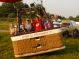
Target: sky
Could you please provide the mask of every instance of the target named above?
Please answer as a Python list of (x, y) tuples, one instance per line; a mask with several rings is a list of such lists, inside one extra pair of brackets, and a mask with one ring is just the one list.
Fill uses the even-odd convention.
[[(76, 17), (74, 16), (79, 15), (79, 0), (43, 0), (43, 5), (46, 9), (46, 11), (52, 14), (60, 15), (63, 16), (67, 17), (71, 16)], [(34, 2), (35, 1), (36, 3), (40, 3), (40, 0), (27, 0), (23, 0), (23, 2), (29, 4)], [(1, 4), (1, 3), (0, 2), (0, 4)]]

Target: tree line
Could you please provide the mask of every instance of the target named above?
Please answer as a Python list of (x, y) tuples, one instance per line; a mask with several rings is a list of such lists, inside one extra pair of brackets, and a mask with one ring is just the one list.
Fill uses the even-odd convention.
[[(27, 4), (23, 3), (23, 2), (18, 2), (18, 3), (2, 3), (2, 5), (0, 6), (0, 18), (8, 18), (9, 17), (9, 18), (15, 18), (17, 15), (16, 7), (17, 7), (17, 9), (21, 9), (21, 8), (24, 8), (27, 7)], [(76, 16), (76, 17), (73, 17), (71, 16), (69, 18), (65, 18), (65, 17), (58, 15), (58, 18), (60, 18), (60, 19), (69, 19), (69, 20), (79, 21), (79, 15)], [(48, 16), (52, 15), (53, 14), (47, 13)], [(15, 6), (17, 6), (15, 7)]]
[(17, 2), (19, 3), (2, 3), (2, 5), (0, 7), (0, 18), (3, 17), (13, 17), (11, 18), (16, 17), (16, 10), (15, 6), (19, 9), (24, 8), (24, 6), (25, 4), (21, 2)]

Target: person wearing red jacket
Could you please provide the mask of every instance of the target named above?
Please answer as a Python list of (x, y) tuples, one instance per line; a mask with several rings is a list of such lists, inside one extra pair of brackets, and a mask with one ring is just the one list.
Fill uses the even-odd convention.
[(37, 16), (36, 15), (35, 22), (35, 31), (37, 32), (42, 30), (42, 18), (41, 18)]

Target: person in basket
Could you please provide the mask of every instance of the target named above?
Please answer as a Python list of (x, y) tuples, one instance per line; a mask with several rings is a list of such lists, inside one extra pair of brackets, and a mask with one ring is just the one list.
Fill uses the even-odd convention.
[(51, 24), (48, 20), (48, 18), (47, 20), (45, 16), (42, 21), (43, 29), (46, 30), (51, 29)]
[(35, 31), (37, 32), (42, 30), (42, 18), (38, 16), (36, 16), (35, 21)]
[(31, 22), (28, 18), (26, 21), (26, 25), (25, 26), (26, 32), (30, 32), (31, 30)]

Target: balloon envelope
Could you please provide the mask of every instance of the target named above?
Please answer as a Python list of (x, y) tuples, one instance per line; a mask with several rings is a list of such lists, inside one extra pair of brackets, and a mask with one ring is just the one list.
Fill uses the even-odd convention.
[(5, 2), (9, 3), (21, 1), (22, 0), (0, 0), (0, 2)]

